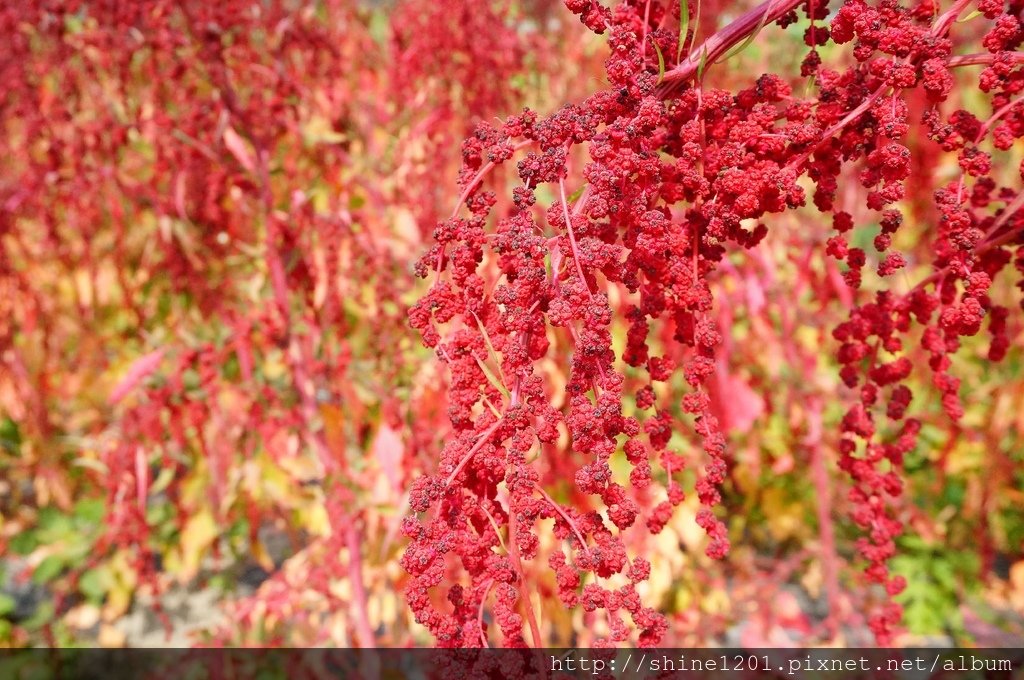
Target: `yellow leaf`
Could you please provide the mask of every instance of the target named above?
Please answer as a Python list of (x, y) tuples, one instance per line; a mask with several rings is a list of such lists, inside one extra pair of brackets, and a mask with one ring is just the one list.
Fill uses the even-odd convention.
[(269, 380), (277, 380), (286, 374), (287, 368), (284, 355), (278, 350), (268, 351), (262, 368), (264, 376)]
[(231, 153), (247, 171), (252, 172), (255, 170), (255, 166), (254, 155), (247, 143), (232, 127), (229, 126), (224, 129), (223, 137), (225, 145)]
[(150, 494), (156, 495), (164, 491), (174, 479), (175, 473), (174, 469), (167, 467), (163, 467), (150, 487)]
[(108, 592), (107, 599), (103, 606), (102, 619), (108, 622), (118, 619), (127, 612), (137, 585), (137, 572), (130, 559), (127, 551), (123, 550), (115, 554), (111, 559), (109, 563), (110, 572), (113, 578), (114, 585)]
[(330, 521), (326, 509), (322, 504), (310, 507), (305, 524), (307, 529), (312, 535), (325, 537), (331, 535), (331, 530)]
[(306, 145), (311, 146), (322, 144), (339, 144), (345, 141), (347, 138), (345, 134), (337, 132), (333, 129), (330, 121), (326, 118), (322, 116), (313, 116), (302, 126), (301, 133), (304, 141)]
[(800, 535), (805, 529), (801, 508), (798, 503), (794, 503), (787, 500), (782, 489), (772, 487), (765, 490), (762, 496), (761, 507), (768, 520), (767, 527), (776, 541), (783, 541), (789, 538)]
[(718, 588), (712, 588), (704, 594), (701, 600), (702, 609), (706, 612), (713, 614), (723, 614), (727, 612), (731, 606), (732, 600), (724, 589)]
[(1010, 582), (1015, 590), (1024, 592), (1024, 559), (1013, 564), (1010, 569)]
[(318, 459), (308, 456), (293, 456), (284, 458), (279, 461), (279, 468), (289, 475), (291, 481), (311, 482), (320, 478), (320, 464)]
[(257, 540), (252, 543), (250, 550), (250, 554), (256, 563), (267, 572), (271, 572), (275, 570), (275, 566), (265, 547), (261, 541)]
[(694, 599), (691, 592), (684, 588), (679, 588), (675, 591), (674, 600), (674, 612), (684, 612), (689, 610), (693, 605), (693, 601)]
[(346, 437), (344, 425), (345, 421), (345, 413), (338, 405), (326, 403), (321, 403), (319, 407), (320, 413), (324, 426), (324, 437), (329, 449), (336, 459), (343, 460), (345, 456), (346, 442)]
[(202, 556), (219, 534), (212, 512), (205, 509), (190, 518), (183, 529), (180, 547), (181, 559), (178, 575), (181, 582), (188, 582), (197, 574)]

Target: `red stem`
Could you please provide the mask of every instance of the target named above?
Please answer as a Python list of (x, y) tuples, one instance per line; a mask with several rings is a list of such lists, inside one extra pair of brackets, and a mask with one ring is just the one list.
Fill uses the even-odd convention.
[(586, 550), (587, 545), (580, 530), (576, 524), (562, 508), (558, 503), (554, 501), (551, 497), (540, 485), (535, 483), (534, 486), (541, 495), (563, 519), (569, 526), (575, 535), (581, 546), (581, 550)]
[(492, 578), (487, 581), (483, 595), (481, 599), (478, 611), (478, 623), (480, 630), (481, 640), (484, 648), (489, 648), (490, 646), (484, 631), (483, 617), (486, 600), (494, 583), (494, 579)]
[(829, 128), (819, 139), (815, 144), (798, 157), (787, 164), (787, 168), (791, 169), (795, 169), (801, 165), (804, 161), (835, 134), (852, 122), (869, 109), (872, 105), (888, 88), (888, 86), (884, 86), (879, 88), (866, 99), (856, 108), (851, 111), (841, 120)]
[(944, 34), (948, 28), (958, 17), (963, 10), (969, 5), (972, 0), (958, 0), (953, 6), (937, 20), (933, 27), (932, 32), (934, 36), (940, 36)]
[(572, 225), (572, 219), (569, 213), (568, 208), (563, 179), (559, 178), (559, 190), (563, 214), (573, 254), (573, 258), (578, 276), (585, 287), (591, 300), (593, 299), (593, 294), (585, 277), (580, 260), (580, 255), (579, 250)]
[[(990, 53), (976, 53), (972, 54), (951, 57), (946, 64), (951, 68), (975, 65), (988, 65), (993, 63), (997, 55)], [(1009, 53), (1009, 58), (1015, 61), (1024, 62), (1024, 53), (1021, 52)]]
[[(994, 248), (1000, 247), (1009, 243), (1020, 235), (1020, 229), (1012, 229), (1000, 237), (990, 241), (988, 240), (1019, 210), (1024, 206), (1024, 191), (1021, 191), (1005, 208), (986, 234), (986, 238), (974, 249), (975, 257)], [(934, 272), (915, 286), (907, 295), (911, 294), (940, 279), (947, 274), (950, 268), (948, 266)]]
[(709, 65), (759, 26), (773, 22), (788, 12), (802, 4), (805, 0), (767, 0), (761, 4), (745, 13), (707, 39), (698, 47), (690, 51), (686, 60), (664, 74), (659, 90), (663, 97), (669, 94), (679, 85), (687, 81), (695, 75), (701, 63), (703, 54), (707, 52), (705, 64)]
[(376, 647), (376, 639), (369, 621), (368, 612), (368, 599), (362, 576), (361, 551), (361, 540), (354, 521), (351, 517), (343, 517), (339, 520), (345, 524), (345, 539), (349, 554), (348, 567), (349, 579), (353, 594), (356, 636), (360, 646), (366, 648)]
[(521, 599), (523, 600), (528, 622), (535, 647), (543, 647), (541, 634), (529, 592), (526, 586), (521, 557), (516, 539), (517, 527), (516, 510), (514, 506), (514, 499), (510, 495), (509, 500), (509, 545), (508, 549), (510, 557), (515, 567), (519, 580), (518, 586)]
[(1024, 95), (1012, 100), (998, 110), (983, 124), (976, 137), (975, 144), (980, 144), (989, 131), (996, 122), (1012, 109), (1024, 101)]
[(476, 453), (490, 438), (503, 422), (499, 420), (482, 434), (476, 443), (461, 461), (456, 468), (447, 479), (445, 484), (446, 488), (450, 486)]
[(839, 592), (835, 537), (831, 512), (832, 508), (832, 495), (829, 477), (825, 462), (825, 455), (820, 442), (821, 434), (821, 406), (815, 402), (811, 415), (812, 421), (808, 438), (811, 448), (812, 479), (816, 490), (817, 515), (821, 545), (820, 555), (825, 593), (828, 605), (828, 614), (824, 624), (833, 640), (838, 632), (836, 619), (839, 606)]
[[(469, 197), (475, 188), (484, 178), (487, 174), (497, 166), (497, 162), (491, 161), (482, 167), (472, 179), (465, 187), (453, 209), (450, 219), (454, 219), (462, 206)], [(441, 252), (439, 254), (436, 268), (435, 285), (440, 279), (446, 246), (442, 246)], [(525, 140), (518, 143), (514, 146), (513, 151), (517, 151), (534, 143), (534, 140)]]

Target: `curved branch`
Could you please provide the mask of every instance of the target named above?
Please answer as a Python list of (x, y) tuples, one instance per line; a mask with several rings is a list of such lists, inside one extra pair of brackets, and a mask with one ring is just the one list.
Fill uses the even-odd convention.
[(801, 4), (805, 0), (768, 0), (748, 11), (704, 41), (701, 45), (691, 49), (686, 59), (671, 70), (666, 72), (657, 90), (658, 94), (663, 98), (669, 97), (684, 83), (695, 75), (702, 61), (710, 65), (759, 26), (773, 22)]

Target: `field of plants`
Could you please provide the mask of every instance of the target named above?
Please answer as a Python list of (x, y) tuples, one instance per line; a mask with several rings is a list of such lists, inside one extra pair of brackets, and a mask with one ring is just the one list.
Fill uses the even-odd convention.
[(0, 5), (0, 647), (214, 645), (385, 647), (834, 646), (941, 644), (1021, 647), (1024, 637), (1024, 0), (437, 0), (17, 0)]

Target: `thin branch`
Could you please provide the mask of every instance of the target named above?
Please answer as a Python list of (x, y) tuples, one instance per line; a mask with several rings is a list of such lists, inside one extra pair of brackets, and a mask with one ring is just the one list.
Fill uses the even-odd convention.
[(558, 503), (538, 484), (534, 482), (534, 486), (541, 495), (561, 517), (568, 525), (573, 532), (580, 544), (582, 550), (587, 550), (587, 545), (582, 534), (577, 525)]
[(593, 299), (593, 294), (585, 277), (580, 260), (580, 252), (576, 241), (572, 224), (572, 219), (569, 213), (566, 197), (564, 184), (564, 180), (559, 178), (559, 189), (564, 219), (566, 223), (566, 228), (568, 233), (573, 254), (573, 258), (578, 275), (581, 281), (585, 287), (591, 300)]
[[(995, 62), (997, 55), (992, 53), (976, 53), (972, 54), (951, 57), (946, 64), (951, 68), (964, 66), (981, 65), (989, 65)], [(1017, 62), (1024, 62), (1024, 52), (1015, 52), (1007, 54), (1005, 52), (1002, 56)]]
[(482, 434), (476, 443), (466, 455), (447, 479), (445, 485), (446, 488), (451, 486), (454, 481), (476, 453), (483, 447), (502, 424), (502, 420), (499, 420)]

